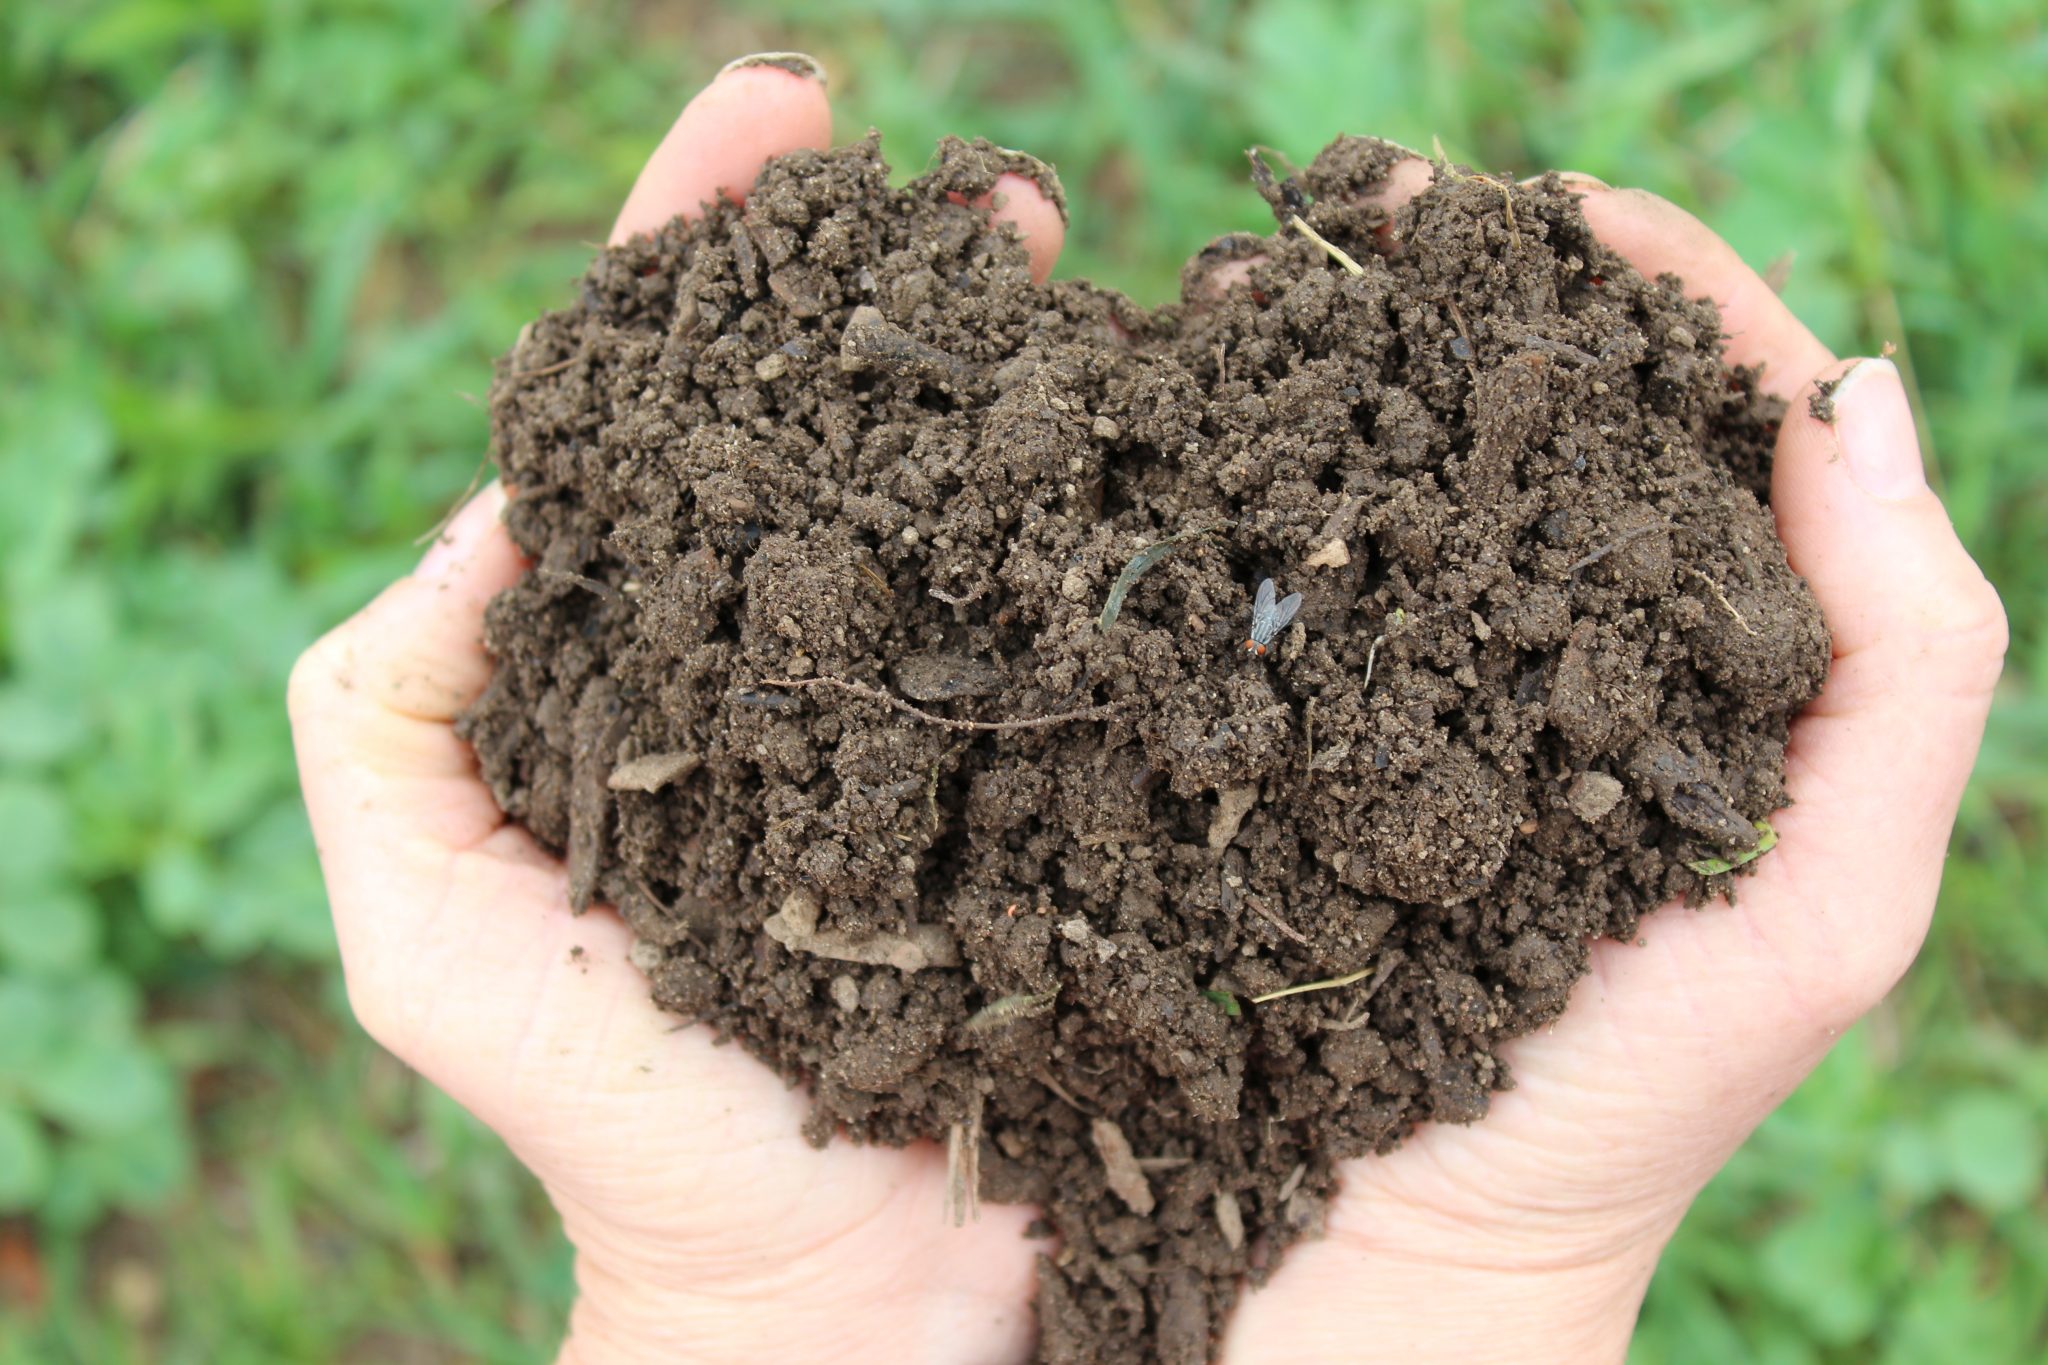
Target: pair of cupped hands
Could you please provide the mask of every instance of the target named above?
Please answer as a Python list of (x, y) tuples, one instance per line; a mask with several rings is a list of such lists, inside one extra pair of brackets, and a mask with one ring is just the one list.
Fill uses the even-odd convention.
[[(1887, 359), (1836, 360), (1725, 243), (1680, 209), (1649, 194), (1568, 176), (1597, 235), (1648, 277), (1670, 271), (1721, 308), (1728, 360), (1760, 367), (1764, 388), (1791, 402), (1777, 442), (1771, 505), (1793, 568), (1812, 586), (1833, 636), (1832, 675), (1792, 729), (1780, 842), (1734, 903), (1653, 917), (1641, 945), (1600, 942), (1563, 1018), (1506, 1049), (1518, 1082), (1475, 1127), (1429, 1127), (1392, 1155), (1349, 1164), (1321, 1240), (1302, 1244), (1226, 1324), (1224, 1360), (1589, 1361), (1621, 1359), (1659, 1254), (1702, 1185), (1913, 960), (1928, 927), (1957, 804), (1977, 749), (2007, 639), (2002, 609), (1927, 485), (1904, 387)], [(578, 1289), (563, 1361), (1017, 1361), (1033, 1344), (1033, 1210), (993, 1205), (962, 1229), (941, 1221), (945, 1160), (935, 1146), (810, 1148), (799, 1134), (806, 1102), (751, 1057), (659, 1012), (627, 956), (632, 936), (608, 911), (571, 917), (562, 864), (504, 819), (452, 722), (487, 682), (482, 610), (524, 567), (500, 522), (506, 494), (494, 488), (473, 499), (413, 572), (307, 651), (291, 678), (290, 713), (354, 1010), (370, 1034), (497, 1131), (544, 1184), (575, 1247)], [(614, 243), (748, 190), (767, 157), (831, 144), (824, 76), (806, 59), (751, 60), (731, 65), (685, 107), (634, 186), (611, 234)], [(1061, 251), (1064, 217), (1027, 178), (1005, 176), (990, 211), (1017, 226), (1041, 281)], [(1397, 201), (1429, 183), (1420, 159), (1399, 164), (1383, 191)], [(1819, 381), (1836, 383), (1832, 421), (1817, 420), (1805, 401)]]

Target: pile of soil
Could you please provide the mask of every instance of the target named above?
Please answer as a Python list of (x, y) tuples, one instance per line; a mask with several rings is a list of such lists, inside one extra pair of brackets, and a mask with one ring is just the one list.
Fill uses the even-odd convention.
[[(1237, 1288), (1318, 1224), (1339, 1160), (1391, 1149), (1421, 1121), (1475, 1121), (1508, 1080), (1497, 1046), (1557, 1016), (1597, 934), (1627, 938), (1653, 906), (1714, 891), (1780, 804), (1787, 720), (1823, 681), (1829, 640), (1762, 507), (1779, 407), (1720, 361), (1717, 312), (1604, 250), (1555, 176), (1523, 187), (1449, 168), (1392, 218), (1360, 197), (1397, 158), (1386, 143), (1342, 138), (1297, 177), (1260, 179), (1282, 230), (1222, 240), (1189, 265), (1185, 302), (1152, 312), (1083, 282), (1034, 285), (1015, 233), (966, 203), (1022, 162), (983, 143), (945, 142), (931, 173), (892, 189), (875, 139), (770, 163), (749, 199), (600, 255), (572, 307), (534, 322), (499, 371), (491, 405), (512, 533), (535, 567), (488, 612), (496, 678), (463, 724), (502, 808), (567, 857), (575, 902), (616, 905), (660, 1005), (729, 1034), (814, 1095), (811, 1135), (888, 1143), (950, 1138), (966, 1196), (1039, 1204), (1058, 1248), (1041, 1266), (1041, 1356), (1054, 1361), (1203, 1361)], [(1302, 602), (1263, 652), (1245, 650), (1255, 591), (1266, 577)], [(1210, 301), (1201, 280), (1222, 260), (1254, 258), (1248, 284)]]

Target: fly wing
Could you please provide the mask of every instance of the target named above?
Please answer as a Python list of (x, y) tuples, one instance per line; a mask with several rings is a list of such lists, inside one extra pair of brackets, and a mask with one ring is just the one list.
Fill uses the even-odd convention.
[(1273, 615), (1273, 629), (1276, 633), (1287, 626), (1298, 611), (1302, 598), (1300, 592), (1294, 592), (1279, 601)]
[(1255, 620), (1263, 619), (1274, 610), (1276, 595), (1276, 588), (1272, 578), (1265, 578), (1260, 584), (1256, 592), (1253, 607), (1253, 615)]

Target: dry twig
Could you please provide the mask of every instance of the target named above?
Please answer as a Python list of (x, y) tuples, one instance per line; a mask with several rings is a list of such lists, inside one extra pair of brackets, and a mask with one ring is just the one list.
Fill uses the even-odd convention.
[(950, 1125), (948, 1131), (948, 1180), (946, 1206), (948, 1220), (953, 1227), (963, 1226), (967, 1221), (979, 1221), (979, 1176), (978, 1163), (984, 1098), (978, 1087), (971, 1092), (967, 1123)]

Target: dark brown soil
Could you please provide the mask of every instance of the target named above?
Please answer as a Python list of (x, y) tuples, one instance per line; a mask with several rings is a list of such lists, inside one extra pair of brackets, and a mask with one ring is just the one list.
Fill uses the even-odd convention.
[[(1044, 1360), (1200, 1362), (1238, 1290), (1318, 1225), (1337, 1161), (1394, 1147), (1421, 1121), (1475, 1121), (1509, 1080), (1495, 1049), (1562, 1011), (1594, 935), (1629, 937), (1653, 906), (1718, 889), (1688, 863), (1738, 859), (1780, 804), (1787, 719), (1822, 683), (1829, 640), (1761, 505), (1778, 408), (1719, 360), (1716, 310), (1636, 274), (1597, 243), (1556, 178), (1522, 188), (1448, 169), (1392, 222), (1358, 198), (1394, 158), (1384, 143), (1343, 139), (1268, 197), (1361, 263), (1356, 275), (1298, 231), (1223, 242), (1189, 265), (1189, 301), (1151, 313), (1084, 282), (1034, 286), (1015, 235), (964, 204), (1011, 164), (986, 144), (945, 143), (932, 173), (892, 190), (875, 142), (772, 163), (749, 201), (601, 255), (573, 307), (535, 322), (500, 370), (492, 404), (514, 535), (536, 567), (490, 609), (496, 679), (464, 723), (499, 802), (569, 861), (575, 901), (617, 905), (661, 1005), (725, 1031), (815, 1095), (811, 1135), (890, 1143), (951, 1136), (987, 1199), (1039, 1204), (1059, 1244), (1040, 1275)], [(1255, 588), (1268, 575), (1304, 601), (1263, 658), (1243, 651)], [(1206, 270), (1255, 248), (1265, 259), (1222, 303), (1201, 303)], [(1135, 579), (1104, 629), (1112, 587), (1142, 550), (1182, 536)]]

